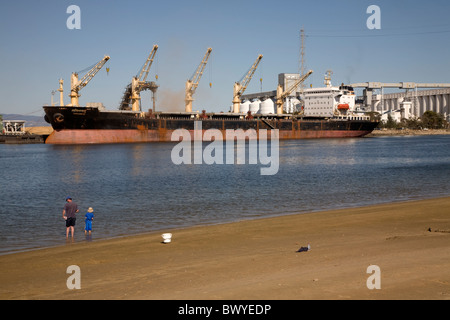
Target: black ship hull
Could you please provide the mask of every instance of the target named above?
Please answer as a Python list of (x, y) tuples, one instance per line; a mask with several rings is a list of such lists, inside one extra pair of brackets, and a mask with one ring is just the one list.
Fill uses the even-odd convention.
[(227, 130), (239, 130), (255, 132), (259, 136), (260, 130), (277, 130), (278, 139), (330, 138), (361, 137), (372, 132), (379, 122), (369, 121), (364, 117), (348, 117), (337, 119), (319, 119), (295, 117), (291, 115), (268, 115), (255, 117), (242, 114), (221, 113), (209, 114), (204, 113), (200, 114), (183, 112), (177, 113), (145, 113), (129, 111), (103, 111), (98, 108), (88, 107), (50, 107), (44, 107), (46, 121), (50, 123), (55, 131), (47, 138), (46, 143), (55, 144), (117, 143), (156, 142), (174, 141), (172, 136), (176, 130), (183, 129), (190, 133), (193, 139), (198, 138), (194, 132), (201, 127), (201, 138), (206, 130), (213, 129), (219, 130), (225, 139)]

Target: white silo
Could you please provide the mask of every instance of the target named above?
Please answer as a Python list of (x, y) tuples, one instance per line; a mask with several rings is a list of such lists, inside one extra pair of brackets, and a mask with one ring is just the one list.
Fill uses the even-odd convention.
[(292, 113), (297, 112), (301, 110), (301, 101), (299, 99), (295, 98), (291, 98), (290, 101), (291, 107), (290, 105), (290, 110), (288, 110), (288, 113)]
[(263, 114), (274, 114), (275, 112), (274, 107), (274, 103), (272, 99), (269, 98), (260, 103), (260, 109), (258, 113)]
[(250, 101), (246, 100), (244, 102), (240, 104), (240, 113), (245, 113), (245, 114), (249, 111), (250, 107)]
[(257, 113), (260, 108), (261, 101), (259, 99), (255, 99), (254, 101), (250, 103), (249, 108), (249, 112), (250, 110), (252, 114), (253, 114)]

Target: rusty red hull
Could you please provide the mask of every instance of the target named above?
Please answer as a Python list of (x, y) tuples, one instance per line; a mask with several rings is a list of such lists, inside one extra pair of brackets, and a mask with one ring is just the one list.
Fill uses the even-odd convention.
[[(100, 129), (74, 129), (72, 130), (66, 130), (54, 131), (46, 140), (46, 144), (103, 144), (126, 143), (164, 142), (177, 141), (182, 138), (174, 137), (172, 140), (172, 134), (175, 130), (162, 130), (158, 131), (152, 130), (138, 130), (132, 129), (128, 130)], [(361, 137), (371, 132), (369, 131), (332, 131), (291, 131), (287, 132), (283, 131), (277, 133), (280, 140), (297, 139), (332, 138), (342, 138)], [(193, 130), (189, 130), (191, 139), (194, 140), (196, 135)], [(270, 140), (271, 136), (268, 130), (265, 137)], [(226, 141), (226, 133), (223, 131), (222, 137)], [(205, 131), (206, 130), (202, 130), (202, 137)]]

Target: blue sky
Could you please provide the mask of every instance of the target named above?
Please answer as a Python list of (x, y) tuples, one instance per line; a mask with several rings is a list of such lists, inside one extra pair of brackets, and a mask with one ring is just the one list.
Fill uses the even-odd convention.
[[(360, 0), (325, 1), (281, 0), (276, 1), (252, 0), (130, 1), (95, 0), (21, 1), (1, 1), (0, 8), (0, 113), (10, 113), (43, 115), (42, 105), (50, 103), (52, 90), (58, 89), (58, 78), (64, 78), (65, 102), (69, 103), (70, 74), (93, 65), (107, 53), (112, 58), (87, 86), (81, 90), (80, 104), (84, 105), (88, 102), (102, 102), (109, 109), (117, 109), (124, 89), (143, 64), (154, 44), (158, 44), (159, 48), (149, 76), (153, 81), (157, 73), (159, 86), (157, 108), (161, 110), (184, 110), (184, 85), (200, 62), (208, 47), (213, 47), (212, 54), (194, 98), (194, 110), (228, 111), (232, 101), (233, 84), (245, 74), (260, 53), (265, 55), (246, 93), (261, 91), (260, 77), (263, 91), (275, 90), (279, 73), (294, 73), (299, 71), (300, 29), (304, 27), (306, 36), (306, 67), (315, 71), (306, 83), (315, 86), (323, 86), (323, 76), (328, 69), (333, 70), (332, 83), (337, 84), (371, 81), (392, 82), (402, 81), (450, 83), (450, 22), (448, 18), (450, 4), (448, 0), (417, 1), (413, 0), (370, 1)], [(67, 7), (73, 4), (81, 8), (81, 30), (70, 30), (66, 27)], [(381, 30), (369, 30), (365, 24), (369, 16), (366, 12), (369, 5), (378, 5), (381, 10)], [(150, 94), (142, 94), (144, 110), (151, 106)], [(59, 102), (58, 92), (53, 98)]]

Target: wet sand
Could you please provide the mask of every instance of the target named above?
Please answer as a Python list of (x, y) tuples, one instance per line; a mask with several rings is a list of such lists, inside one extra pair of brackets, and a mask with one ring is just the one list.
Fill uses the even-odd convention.
[[(161, 232), (143, 235), (87, 242), (82, 239), (56, 247), (0, 256), (0, 299), (7, 299), (246, 299), (296, 300), (301, 299), (429, 299), (450, 300), (450, 197), (436, 199), (378, 205), (374, 206), (286, 216), (166, 231), (173, 233), (172, 243), (162, 244)], [(66, 282), (70, 275), (65, 272), (70, 265), (80, 266), (81, 289), (68, 290)], [(367, 279), (375, 274), (366, 272), (371, 264), (379, 267), (381, 288), (368, 290)], [(311, 244), (311, 251), (297, 252), (299, 248)]]

